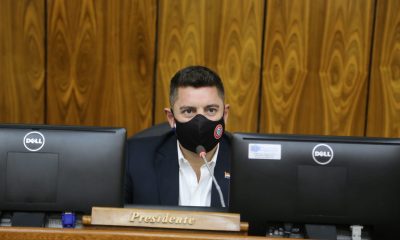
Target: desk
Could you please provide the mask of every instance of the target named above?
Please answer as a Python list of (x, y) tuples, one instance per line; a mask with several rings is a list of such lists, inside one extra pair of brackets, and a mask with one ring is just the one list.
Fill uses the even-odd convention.
[[(94, 228), (72, 229), (40, 228), (20, 227), (0, 227), (0, 239), (5, 240), (9, 239), (16, 240), (35, 240), (39, 239), (43, 240), (58, 239), (77, 239), (84, 240), (88, 239), (105, 240), (128, 240), (146, 239), (150, 240), (177, 239), (236, 239), (238, 240), (243, 239), (252, 239), (277, 240), (277, 238), (273, 238), (249, 236), (245, 236), (231, 233), (214, 232), (190, 231), (185, 231), (165, 229), (147, 229), (139, 228), (141, 229), (129, 228)], [(285, 240), (289, 240), (287, 237)], [(295, 240), (299, 239), (291, 239)]]

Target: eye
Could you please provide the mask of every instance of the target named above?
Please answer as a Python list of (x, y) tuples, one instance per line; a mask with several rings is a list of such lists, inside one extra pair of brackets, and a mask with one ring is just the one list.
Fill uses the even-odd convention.
[(186, 108), (181, 110), (181, 114), (186, 117), (192, 117), (195, 113), (196, 112), (195, 109), (191, 108)]
[(211, 116), (215, 115), (218, 111), (218, 109), (214, 107), (211, 107), (206, 109), (206, 113)]

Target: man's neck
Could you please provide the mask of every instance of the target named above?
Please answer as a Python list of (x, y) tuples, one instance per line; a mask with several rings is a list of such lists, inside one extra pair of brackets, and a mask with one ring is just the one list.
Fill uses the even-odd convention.
[[(203, 164), (204, 164), (204, 160), (196, 153), (190, 151), (179, 145), (180, 148), (185, 159), (188, 161), (195, 172), (197, 177), (198, 182), (200, 178), (200, 169)], [(214, 155), (218, 146), (217, 144), (211, 151), (210, 151), (206, 153), (206, 157), (207, 161), (210, 161)]]

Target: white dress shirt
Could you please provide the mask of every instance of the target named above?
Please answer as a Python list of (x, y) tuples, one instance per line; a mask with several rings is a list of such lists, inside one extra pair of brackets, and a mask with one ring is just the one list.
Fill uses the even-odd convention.
[[(184, 206), (211, 206), (211, 200), (212, 178), (205, 164), (202, 165), (200, 169), (200, 178), (197, 182), (197, 177), (195, 172), (189, 162), (185, 159), (179, 146), (179, 142), (177, 142), (177, 146), (179, 166), (179, 205)], [(218, 154), (219, 148), (219, 143), (211, 161), (208, 161), (208, 164), (212, 173), (214, 173), (214, 170)]]

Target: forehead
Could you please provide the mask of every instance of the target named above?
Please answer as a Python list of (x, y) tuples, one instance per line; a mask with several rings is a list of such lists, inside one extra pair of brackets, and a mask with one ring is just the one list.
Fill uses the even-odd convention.
[(222, 98), (218, 95), (218, 91), (216, 87), (202, 87), (198, 88), (190, 87), (179, 87), (177, 93), (177, 98), (175, 104), (175, 106), (192, 106), (199, 107), (214, 104), (222, 105), (224, 103), (223, 102)]

